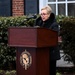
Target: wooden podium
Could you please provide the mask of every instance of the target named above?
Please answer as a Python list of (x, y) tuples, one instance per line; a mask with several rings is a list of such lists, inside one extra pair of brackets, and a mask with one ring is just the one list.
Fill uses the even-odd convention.
[(50, 46), (54, 46), (57, 45), (58, 41), (57, 38), (58, 40), (58, 36), (57, 32), (54, 31), (49, 29), (43, 28), (39, 28), (33, 27), (35, 28), (31, 27), (27, 28), (23, 27), (11, 27), (9, 28), (8, 29), (8, 45), (11, 47), (16, 47), (17, 51), (16, 54), (17, 52), (16, 56), (17, 60), (16, 58), (16, 63), (17, 75), (49, 75), (49, 70), (50, 72), (49, 67), (49, 48)]

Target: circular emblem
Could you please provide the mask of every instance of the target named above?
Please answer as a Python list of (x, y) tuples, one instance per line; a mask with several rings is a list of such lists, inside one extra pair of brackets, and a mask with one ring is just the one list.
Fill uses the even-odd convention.
[(31, 54), (27, 51), (25, 49), (25, 51), (21, 53), (20, 58), (20, 63), (23, 67), (23, 69), (24, 67), (26, 71), (29, 67), (30, 67), (32, 63), (32, 59)]

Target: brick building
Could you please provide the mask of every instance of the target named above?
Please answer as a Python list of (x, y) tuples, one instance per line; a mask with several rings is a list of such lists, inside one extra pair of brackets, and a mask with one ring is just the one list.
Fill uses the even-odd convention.
[(46, 5), (50, 5), (52, 7), (53, 11), (56, 15), (60, 15), (71, 16), (75, 16), (75, 10), (74, 12), (75, 6), (75, 0), (0, 0), (0, 16), (18, 16), (32, 14), (36, 14), (40, 13), (40, 9), (44, 6)]
[(31, 14), (37, 14), (38, 13), (38, 9), (37, 11), (38, 8), (38, 4), (37, 6), (38, 3), (38, 0), (6, 0), (2, 1), (4, 0), (0, 0), (0, 16), (19, 16)]
[(24, 0), (12, 0), (12, 14), (13, 16), (17, 16), (24, 15)]

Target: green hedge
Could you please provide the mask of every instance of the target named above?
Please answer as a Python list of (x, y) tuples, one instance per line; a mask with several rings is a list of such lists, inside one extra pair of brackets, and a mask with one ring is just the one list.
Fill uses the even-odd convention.
[(0, 70), (0, 75), (16, 75), (16, 71), (15, 70), (9, 71), (7, 70), (3, 71), (5, 70)]
[(15, 48), (8, 47), (8, 27), (13, 26), (11, 27), (16, 26), (14, 27), (19, 26), (19, 27), (22, 26), (28, 26), (26, 27), (31, 26), (33, 26), (33, 23), (34, 19), (27, 20), (27, 17), (26, 16), (23, 16), (19, 17), (0, 17), (0, 69), (14, 69), (16, 68), (15, 64), (16, 65), (15, 61), (16, 59), (15, 55), (16, 57), (16, 52)]
[[(0, 69), (16, 69), (16, 62), (15, 64), (16, 58), (16, 49), (11, 47), (8, 47), (8, 27), (13, 26), (11, 27), (16, 26), (14, 27), (18, 26), (21, 27), (19, 26), (23, 26), (32, 27), (35, 20), (36, 19), (29, 19), (28, 21), (27, 16), (22, 16), (20, 17), (0, 17)], [(72, 59), (70, 60), (74, 62), (75, 65), (75, 59), (74, 61), (75, 57), (75, 49), (74, 51), (75, 47), (75, 18), (70, 17), (66, 17), (62, 15), (61, 17), (60, 15), (56, 17), (57, 19), (58, 24), (59, 22), (60, 28), (60, 36), (62, 36), (62, 49), (64, 50), (65, 54), (69, 55)]]
[(75, 63), (75, 18), (73, 17), (65, 17), (62, 22), (61, 25), (61, 29), (62, 43), (62, 50), (63, 48), (65, 55), (66, 53), (66, 57), (69, 57), (65, 59), (71, 61), (73, 61), (74, 65)]

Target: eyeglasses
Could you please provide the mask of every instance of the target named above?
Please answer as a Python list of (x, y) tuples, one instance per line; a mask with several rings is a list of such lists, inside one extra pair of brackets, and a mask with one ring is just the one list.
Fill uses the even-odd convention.
[(42, 16), (43, 15), (48, 15), (48, 13), (41, 13), (40, 15)]

